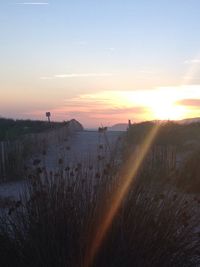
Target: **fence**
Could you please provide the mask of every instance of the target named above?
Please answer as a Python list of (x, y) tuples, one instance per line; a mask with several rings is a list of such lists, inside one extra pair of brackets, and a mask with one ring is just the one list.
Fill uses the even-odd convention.
[[(165, 145), (155, 145), (150, 149), (145, 157), (144, 163), (142, 164), (146, 164), (148, 165), (148, 169), (152, 169), (159, 168), (164, 169), (168, 171), (175, 170), (177, 167), (177, 150), (175, 146)], [(137, 159), (141, 153), (143, 153), (141, 145), (135, 145), (130, 148), (129, 149), (129, 153), (134, 153)]]
[(147, 156), (147, 163), (151, 164), (153, 168), (159, 166), (168, 170), (172, 170), (176, 169), (177, 157), (177, 151), (176, 147), (168, 145), (166, 146), (154, 146), (151, 150)]
[(58, 129), (50, 130), (46, 132), (41, 133), (24, 135), (17, 140), (11, 141), (6, 141), (0, 142), (0, 182), (15, 178), (19, 179), (22, 178), (24, 170), (24, 163), (27, 158), (34, 154), (38, 154), (42, 153), (46, 151), (50, 144), (55, 145), (63, 142), (70, 133), (69, 127), (65, 126)]

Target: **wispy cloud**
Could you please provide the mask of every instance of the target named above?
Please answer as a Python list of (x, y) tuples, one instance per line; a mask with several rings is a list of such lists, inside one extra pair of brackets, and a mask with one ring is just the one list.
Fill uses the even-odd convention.
[(49, 5), (49, 2), (17, 2), (19, 3), (15, 3), (18, 5)]
[(39, 79), (46, 80), (52, 79), (65, 78), (76, 78), (93, 77), (102, 77), (111, 76), (114, 74), (110, 73), (68, 73), (64, 74), (56, 74), (53, 76), (44, 76)]
[(177, 101), (177, 102), (178, 105), (182, 105), (187, 106), (199, 108), (200, 104), (200, 99), (183, 99), (179, 101)]
[(112, 73), (73, 73), (69, 74), (57, 74), (53, 77), (58, 78), (66, 78), (81, 77), (99, 77), (108, 76), (112, 76)]
[(129, 118), (133, 118), (133, 115), (135, 121), (141, 120), (146, 115), (147, 117), (150, 112), (149, 107), (137, 106), (120, 106), (114, 104), (112, 99), (105, 99), (103, 95), (99, 100), (96, 94), (88, 95), (83, 94), (67, 100), (65, 101), (65, 105), (51, 110), (52, 114), (56, 114), (56, 116), (62, 119), (67, 117), (72, 118), (74, 117), (80, 121), (83, 121), (87, 125), (99, 126), (102, 123), (108, 126), (109, 125), (120, 122), (126, 122)]
[(200, 59), (192, 59), (188, 60), (186, 60), (185, 59), (184, 64), (200, 64)]

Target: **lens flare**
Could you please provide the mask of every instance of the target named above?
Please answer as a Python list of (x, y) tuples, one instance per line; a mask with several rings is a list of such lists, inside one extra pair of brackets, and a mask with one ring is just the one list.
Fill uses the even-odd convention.
[(102, 217), (102, 219), (98, 225), (91, 243), (89, 247), (88, 253), (86, 253), (85, 258), (84, 267), (90, 267), (93, 263), (96, 256), (101, 247), (107, 233), (119, 209), (124, 198), (128, 192), (131, 186), (133, 186), (134, 181), (139, 169), (141, 166), (158, 132), (160, 125), (156, 123), (151, 130), (141, 146), (140, 152), (135, 152), (130, 156), (128, 161), (123, 167), (120, 173), (120, 186), (113, 194), (112, 199), (109, 206)]

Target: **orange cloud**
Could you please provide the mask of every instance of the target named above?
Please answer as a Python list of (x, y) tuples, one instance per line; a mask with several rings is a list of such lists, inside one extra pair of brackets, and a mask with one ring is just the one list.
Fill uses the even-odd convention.
[(176, 102), (178, 103), (176, 104), (186, 106), (195, 107), (199, 108), (200, 106), (200, 99), (184, 99)]

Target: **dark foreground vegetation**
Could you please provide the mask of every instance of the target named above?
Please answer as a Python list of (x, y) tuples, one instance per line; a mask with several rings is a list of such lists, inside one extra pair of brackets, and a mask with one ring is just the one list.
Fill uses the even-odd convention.
[(3, 182), (13, 180), (22, 180), (24, 177), (24, 170), (28, 160), (29, 160), (37, 154), (41, 154), (45, 155), (47, 150), (50, 145), (56, 145), (64, 142), (70, 134), (72, 134), (77, 131), (83, 131), (83, 126), (79, 122), (73, 119), (72, 120), (60, 123), (56, 122), (52, 122), (50, 123), (42, 121), (20, 120), (0, 119), (0, 182)]
[(181, 149), (183, 147), (193, 143), (198, 142), (200, 141), (200, 124), (199, 122), (195, 122), (188, 124), (180, 124), (176, 122), (171, 121), (163, 122), (155, 122), (149, 121), (151, 122), (144, 122), (136, 124), (131, 125), (131, 126), (128, 131), (128, 140), (129, 144), (138, 144), (143, 142), (144, 138), (146, 138), (152, 128), (156, 126), (154, 125), (160, 123), (160, 128), (157, 136), (154, 143), (157, 145), (173, 145)]
[[(120, 188), (120, 180), (115, 166), (110, 163), (105, 164), (105, 168), (101, 173), (94, 170), (93, 166), (86, 167), (79, 164), (73, 168), (62, 166), (62, 160), (60, 161), (61, 168), (58, 174), (47, 174), (45, 169), (37, 168), (28, 178), (26, 192), (19, 201), (13, 202), (11, 206), (2, 208), (2, 214), (0, 222), (0, 266), (41, 267), (67, 267), (90, 267), (84, 265), (85, 259), (90, 251), (93, 237), (101, 225), (104, 212), (107, 207), (115, 203), (111, 202), (113, 193), (116, 188)], [(133, 182), (111, 225), (102, 245), (90, 266), (97, 267), (155, 267), (159, 266), (166, 267), (190, 267), (200, 266), (200, 236), (199, 221), (200, 217), (199, 208), (199, 199), (178, 192), (174, 186), (175, 176), (161, 168), (156, 171), (151, 169), (145, 164)]]
[(195, 150), (184, 162), (182, 167), (178, 175), (177, 180), (177, 186), (185, 192), (190, 193), (195, 193), (200, 194), (200, 150)]
[(18, 138), (22, 135), (43, 132), (53, 128), (58, 128), (64, 125), (64, 123), (54, 122), (49, 123), (44, 121), (22, 120), (16, 120), (10, 119), (0, 118), (0, 141), (7, 140), (14, 140)]
[(172, 171), (180, 170), (176, 176), (175, 182), (177, 187), (185, 192), (194, 193), (200, 193), (200, 166), (198, 162), (200, 162), (200, 122), (195, 122), (188, 124), (180, 124), (172, 121), (162, 122), (154, 122), (144, 122), (132, 125), (129, 129), (126, 136), (126, 145), (125, 152), (129, 151), (133, 148), (140, 145), (148, 136), (149, 132), (154, 128), (156, 124), (160, 124), (158, 132), (154, 140), (154, 146), (155, 150), (153, 156), (158, 163), (155, 169), (169, 167), (167, 165), (171, 164), (171, 166), (174, 170)]

